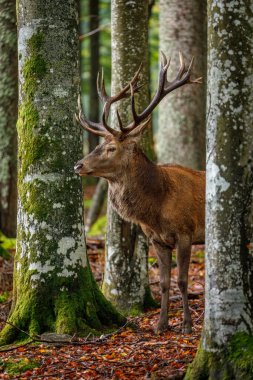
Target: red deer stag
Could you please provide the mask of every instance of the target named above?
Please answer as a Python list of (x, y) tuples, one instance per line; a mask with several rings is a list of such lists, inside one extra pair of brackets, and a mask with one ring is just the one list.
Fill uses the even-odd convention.
[[(186, 70), (182, 55), (180, 53), (180, 68), (176, 77), (171, 83), (167, 79), (167, 71), (170, 63), (162, 52), (162, 57), (157, 92), (148, 106), (140, 114), (136, 113), (134, 96), (140, 87), (138, 83), (140, 68), (131, 81), (123, 90), (116, 95), (111, 97), (106, 94), (103, 77), (100, 84), (98, 79), (98, 93), (104, 104), (102, 123), (95, 123), (87, 120), (82, 112), (80, 104), (77, 119), (85, 129), (100, 136), (106, 140), (75, 165), (75, 172), (82, 176), (89, 175), (106, 178), (109, 183), (109, 195), (112, 205), (122, 218), (140, 225), (142, 229), (153, 245), (157, 254), (160, 272), (161, 302), (161, 311), (157, 331), (163, 331), (168, 328), (168, 308), (172, 250), (177, 248), (178, 280), (178, 285), (182, 295), (184, 315), (183, 326), (183, 331), (189, 334), (192, 330), (192, 322), (188, 304), (187, 288), (188, 284), (188, 273), (191, 250), (191, 244), (204, 243), (205, 195), (205, 172), (193, 170), (178, 165), (170, 164), (158, 165), (150, 161), (139, 147), (137, 143), (138, 138), (150, 123), (150, 115), (159, 102), (169, 93), (175, 89), (188, 83), (201, 83), (201, 77), (191, 81), (190, 77), (194, 59)], [(133, 120), (129, 125), (124, 127), (117, 111), (119, 130), (112, 129), (107, 123), (111, 105), (116, 102), (131, 95), (131, 103)]]

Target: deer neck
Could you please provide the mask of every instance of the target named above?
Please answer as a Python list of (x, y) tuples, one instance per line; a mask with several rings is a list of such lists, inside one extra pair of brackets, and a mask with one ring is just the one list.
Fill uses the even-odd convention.
[(149, 207), (152, 202), (152, 198), (156, 198), (159, 193), (159, 189), (161, 181), (161, 176), (157, 166), (147, 158), (142, 151), (138, 151), (138, 152), (118, 176), (111, 180), (109, 180), (109, 198), (112, 205), (123, 219), (137, 223), (143, 223), (145, 218), (147, 207)]

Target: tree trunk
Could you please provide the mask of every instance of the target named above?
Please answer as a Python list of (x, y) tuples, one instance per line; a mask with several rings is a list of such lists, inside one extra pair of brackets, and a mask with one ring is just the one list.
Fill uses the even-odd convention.
[(206, 272), (206, 307), (204, 327), (201, 345), (194, 361), (187, 374), (186, 379), (253, 379), (252, 363), (253, 331), (253, 199), (253, 130), (252, 126), (253, 114), (252, 108), (253, 100), (253, 76), (252, 55), (253, 41), (251, 37), (253, 28), (252, 8), (249, 3), (220, 1), (218, 6), (216, 1), (209, 0), (208, 5), (209, 32), (208, 61), (208, 92), (207, 97), (209, 104), (207, 131), (207, 179)]
[(16, 237), (17, 203), (17, 141), (16, 132), (17, 110), (18, 93), (17, 74), (17, 39), (16, 16), (16, 2), (13, 0), (0, 0), (0, 92), (0, 229), (9, 237)]
[[(122, 318), (104, 298), (94, 280), (87, 261), (84, 237), (82, 194), (80, 178), (74, 174), (73, 167), (75, 163), (82, 155), (81, 129), (73, 124), (79, 89), (78, 18), (78, 2), (70, 0), (64, 2), (47, 0), (20, 0), (18, 7), (19, 80), (20, 80), (18, 132), (19, 151), (18, 186), (19, 193), (17, 250), (16, 254), (14, 280), (14, 299), (9, 319), (13, 324), (32, 334), (39, 334), (46, 331), (61, 333), (88, 332), (91, 328), (98, 329), (104, 324), (109, 325), (122, 322)], [(3, 343), (10, 342), (20, 337), (15, 329), (7, 324), (1, 335)]]
[(195, 56), (194, 71), (193, 76), (203, 76), (203, 85), (190, 85), (177, 89), (174, 93), (170, 94), (168, 99), (162, 102), (159, 107), (159, 113), (157, 139), (157, 152), (159, 162), (168, 163), (173, 162), (196, 169), (203, 169), (205, 162), (205, 89), (206, 67), (206, 1), (190, 0), (160, 0), (160, 48), (166, 55), (171, 56), (171, 64), (168, 75), (168, 79), (174, 77), (179, 69), (179, 61), (178, 52), (181, 51), (187, 64), (189, 64), (191, 57)]
[[(96, 84), (97, 80), (97, 76), (99, 69), (99, 31), (89, 37), (90, 39), (90, 80), (89, 103), (89, 119), (93, 121), (98, 121), (99, 115), (99, 101), (97, 91), (97, 86)], [(97, 29), (99, 26), (99, 0), (89, 0), (89, 13), (90, 21), (89, 25), (90, 31)], [(89, 151), (92, 151), (99, 143), (99, 138), (96, 134), (88, 133), (89, 145)]]
[(89, 231), (93, 225), (97, 220), (104, 205), (108, 190), (108, 183), (104, 178), (100, 178), (96, 187), (95, 193), (94, 194), (92, 198), (92, 203), (90, 208), (89, 208), (85, 224), (85, 227), (86, 231)]
[[(103, 291), (107, 298), (113, 302), (120, 310), (126, 313), (142, 310), (146, 303), (151, 302), (150, 292), (148, 284), (148, 273), (147, 258), (148, 246), (146, 238), (138, 227), (122, 220), (108, 202), (108, 214), (106, 260), (105, 273), (103, 287)], [(142, 81), (144, 85), (136, 101), (139, 110), (144, 108), (148, 104), (148, 86), (148, 1), (141, 2), (136, 0), (129, 2), (119, 1), (113, 0), (111, 6), (112, 22), (112, 93), (115, 94), (129, 82), (138, 68), (141, 62), (143, 63), (143, 74)], [(125, 125), (132, 120), (129, 100), (121, 103), (118, 107), (119, 112)], [(149, 156), (152, 151), (152, 147), (150, 135), (146, 135), (142, 143)], [(118, 127), (115, 107), (112, 116), (112, 123), (115, 129)]]

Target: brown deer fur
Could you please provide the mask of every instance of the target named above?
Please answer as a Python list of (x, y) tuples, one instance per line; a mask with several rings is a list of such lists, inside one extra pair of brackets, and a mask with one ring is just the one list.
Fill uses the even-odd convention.
[[(140, 123), (148, 118), (161, 99), (175, 89), (188, 83), (201, 83), (201, 77), (191, 81), (190, 75), (193, 63), (193, 58), (187, 70), (180, 53), (180, 68), (176, 77), (172, 82), (168, 82), (166, 73), (170, 63), (162, 52), (158, 89), (151, 102), (141, 114), (136, 113), (134, 101), (134, 95), (139, 89), (138, 81), (141, 66), (129, 84), (117, 94), (111, 97), (106, 94), (103, 79), (100, 88), (98, 82), (98, 92), (101, 99), (105, 104), (101, 124), (88, 121), (83, 114), (80, 106), (77, 118), (81, 125), (87, 130), (104, 137), (105, 141), (92, 152), (75, 165), (75, 172), (81, 175), (89, 175), (106, 178), (109, 183), (109, 197), (113, 206), (123, 219), (139, 224), (153, 245), (157, 254), (160, 273), (160, 283), (162, 295), (160, 316), (157, 328), (158, 332), (168, 328), (168, 307), (171, 265), (172, 249), (177, 248), (178, 278), (178, 285), (182, 294), (184, 315), (183, 326), (183, 331), (189, 333), (192, 328), (192, 322), (189, 310), (187, 295), (188, 273), (191, 251), (191, 244), (204, 243), (205, 195), (205, 173), (171, 164), (163, 165), (156, 165), (148, 159), (138, 146), (137, 141), (142, 132), (149, 124), (149, 118), (144, 124)], [(117, 113), (120, 130), (113, 129), (107, 125), (110, 107), (113, 103), (131, 95), (133, 121), (128, 127), (123, 127), (119, 114)]]
[(108, 136), (105, 141), (87, 156), (76, 164), (76, 171), (81, 175), (92, 175), (106, 178), (109, 183), (109, 195), (111, 203), (122, 218), (140, 225), (143, 231), (151, 241), (157, 253), (160, 271), (160, 279), (162, 295), (162, 304), (160, 317), (157, 329), (162, 332), (168, 325), (168, 304), (172, 249), (177, 247), (178, 277), (178, 285), (182, 294), (184, 310), (183, 330), (190, 333), (192, 324), (187, 298), (188, 273), (192, 243), (204, 243), (205, 185), (205, 172), (192, 170), (178, 165), (156, 165), (147, 158), (132, 138), (126, 139), (120, 142), (113, 136)]

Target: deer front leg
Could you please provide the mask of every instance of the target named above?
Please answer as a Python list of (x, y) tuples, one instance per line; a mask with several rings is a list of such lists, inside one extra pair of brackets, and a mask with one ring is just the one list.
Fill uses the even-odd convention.
[(192, 333), (192, 321), (189, 308), (188, 301), (188, 274), (190, 261), (191, 251), (191, 241), (190, 237), (186, 236), (182, 236), (178, 239), (177, 250), (177, 254), (178, 276), (178, 286), (180, 290), (182, 296), (184, 317), (183, 318), (183, 333)]
[(155, 331), (162, 332), (168, 329), (168, 311), (169, 295), (170, 281), (171, 267), (172, 251), (170, 248), (160, 245), (159, 243), (153, 242), (153, 245), (156, 251), (158, 261), (160, 276), (161, 300), (161, 307), (159, 321)]

